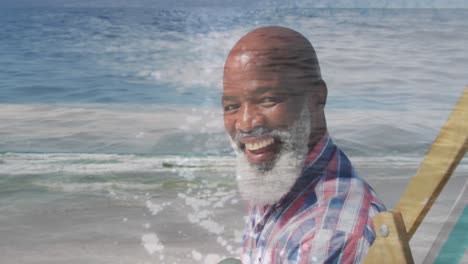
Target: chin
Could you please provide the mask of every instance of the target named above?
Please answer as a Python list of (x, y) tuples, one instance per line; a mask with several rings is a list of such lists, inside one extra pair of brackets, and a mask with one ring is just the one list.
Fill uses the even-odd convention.
[(245, 155), (238, 155), (237, 162), (237, 169), (236, 176), (240, 194), (241, 194), (242, 198), (255, 205), (262, 206), (270, 204), (273, 204), (283, 197), (291, 188), (300, 174), (303, 164), (303, 159), (298, 158), (295, 154), (291, 152), (281, 153), (275, 160), (260, 164), (251, 164)]

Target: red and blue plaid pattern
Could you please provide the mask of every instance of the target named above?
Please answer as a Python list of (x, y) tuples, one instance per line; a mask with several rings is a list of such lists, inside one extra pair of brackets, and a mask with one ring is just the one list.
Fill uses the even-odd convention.
[(308, 155), (301, 175), (289, 192), (275, 204), (263, 207), (249, 206), (249, 216), (243, 240), (243, 252), (241, 260), (244, 264), (271, 263), (357, 263), (362, 262), (375, 238), (372, 216), (386, 209), (382, 202), (377, 199), (374, 191), (366, 182), (357, 175), (345, 154), (337, 148), (327, 132)]

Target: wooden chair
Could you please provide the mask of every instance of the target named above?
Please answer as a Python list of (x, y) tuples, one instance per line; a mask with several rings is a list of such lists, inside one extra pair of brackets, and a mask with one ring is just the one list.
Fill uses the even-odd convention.
[(368, 264), (377, 263), (381, 264), (392, 263), (404, 264), (407, 263), (414, 263), (409, 245), (409, 241), (412, 237), (442, 190), (460, 161), (467, 151), (468, 147), (468, 87), (466, 87), (462, 96), (450, 115), (425, 157), (416, 174), (410, 182), (406, 190), (394, 210), (380, 213), (375, 216), (373, 220), (377, 238), (371, 247), (364, 263)]

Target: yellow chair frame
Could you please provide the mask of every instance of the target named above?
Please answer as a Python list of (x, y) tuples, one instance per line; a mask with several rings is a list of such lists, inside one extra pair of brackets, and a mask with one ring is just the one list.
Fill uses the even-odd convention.
[(368, 264), (379, 263), (385, 264), (390, 263), (408, 264), (414, 262), (409, 245), (409, 241), (412, 237), (442, 190), (448, 181), (453, 172), (467, 151), (468, 147), (468, 87), (467, 87), (435, 140), (425, 157), (416, 174), (410, 182), (406, 190), (394, 210), (377, 214), (373, 219), (374, 225), (376, 232), (376, 239), (374, 243), (371, 247), (364, 263)]

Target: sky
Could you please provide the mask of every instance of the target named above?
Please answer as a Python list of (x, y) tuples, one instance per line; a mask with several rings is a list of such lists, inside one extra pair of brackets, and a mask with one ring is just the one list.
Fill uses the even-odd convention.
[(3, 7), (151, 7), (155, 8), (184, 7), (210, 7), (214, 6), (225, 7), (229, 7), (258, 8), (263, 6), (296, 7), (323, 8), (419, 8), (468, 8), (468, 0), (374, 0), (317, 0), (313, 1), (305, 0), (260, 0), (256, 1), (246, 0), (238, 0), (234, 1), (230, 0), (0, 0), (0, 8)]

